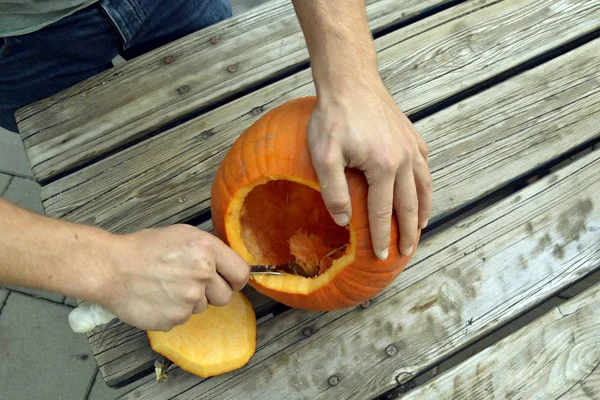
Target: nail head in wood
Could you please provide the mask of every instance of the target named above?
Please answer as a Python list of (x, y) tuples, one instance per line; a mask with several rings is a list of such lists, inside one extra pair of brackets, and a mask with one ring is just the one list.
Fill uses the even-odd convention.
[(233, 64), (229, 66), (228, 67), (228, 71), (232, 73), (237, 71), (238, 68), (237, 65)]
[(371, 303), (371, 301), (369, 300), (364, 301), (366, 302), (361, 303), (360, 307), (363, 309), (365, 309), (369, 307), (370, 307)]
[(170, 55), (164, 58), (164, 63), (166, 64), (170, 64), (174, 61), (174, 57)]
[(212, 44), (216, 44), (220, 41), (220, 37), (218, 36), (214, 36), (216, 37), (212, 37), (210, 41)]
[(311, 328), (309, 327), (308, 327), (303, 330), (303, 334), (305, 337), (309, 337), (312, 336), (312, 332), (313, 333)]
[(387, 355), (391, 357), (392, 356), (396, 355), (398, 350), (396, 346), (392, 344), (391, 344), (387, 346), (385, 350)]
[(188, 92), (189, 90), (189, 86), (185, 85), (177, 89), (177, 92), (180, 94), (184, 94)]
[(339, 381), (339, 378), (335, 375), (334, 375), (330, 377), (329, 376), (328, 383), (330, 386), (334, 386), (338, 385)]

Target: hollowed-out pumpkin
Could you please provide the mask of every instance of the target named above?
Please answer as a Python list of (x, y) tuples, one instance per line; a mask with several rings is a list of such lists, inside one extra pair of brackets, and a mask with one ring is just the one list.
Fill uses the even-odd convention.
[(254, 310), (248, 299), (241, 292), (234, 292), (230, 303), (222, 307), (209, 306), (204, 312), (192, 315), (190, 319), (183, 324), (175, 327), (168, 332), (158, 331), (151, 331), (147, 332), (151, 347), (155, 351), (174, 363), (182, 369), (195, 375), (206, 378), (235, 370), (245, 365), (254, 354), (256, 347), (256, 319)]
[(396, 217), (391, 220), (391, 240), (388, 260), (383, 261), (376, 258), (373, 251), (369, 228), (367, 202), (368, 185), (362, 172), (351, 169), (346, 170), (353, 211), (351, 221), (345, 228), (336, 225), (325, 206), (320, 193), (321, 187), (313, 167), (307, 140), (307, 128), (311, 114), (316, 104), (316, 97), (306, 97), (289, 101), (265, 114), (244, 132), (234, 143), (219, 167), (213, 182), (211, 206), (213, 226), (217, 235), (250, 264), (280, 264), (296, 262), (303, 266), (305, 274), (257, 275), (251, 277), (249, 284), (263, 294), (291, 307), (313, 310), (333, 310), (354, 306), (372, 298), (390, 284), (406, 266), (410, 258), (399, 253)]

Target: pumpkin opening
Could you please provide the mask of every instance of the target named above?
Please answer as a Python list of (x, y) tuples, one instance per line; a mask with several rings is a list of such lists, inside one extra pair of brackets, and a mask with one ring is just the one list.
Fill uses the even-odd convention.
[(244, 199), (239, 219), (242, 239), (247, 250), (258, 264), (265, 264), (269, 265), (295, 263), (300, 270), (293, 271), (298, 275), (306, 277), (315, 277), (321, 275), (330, 268), (333, 262), (345, 254), (350, 241), (350, 232), (344, 227), (340, 227), (334, 222), (326, 208), (319, 191), (300, 183), (283, 179), (269, 181), (254, 187)]

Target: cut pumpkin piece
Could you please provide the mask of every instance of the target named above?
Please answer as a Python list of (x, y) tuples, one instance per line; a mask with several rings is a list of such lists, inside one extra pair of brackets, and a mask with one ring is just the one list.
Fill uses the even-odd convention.
[[(255, 275), (250, 278), (249, 284), (261, 293), (291, 307), (320, 311), (334, 310), (354, 306), (372, 298), (385, 289), (404, 269), (412, 256), (401, 256), (398, 247), (398, 228), (395, 214), (390, 221), (391, 237), (388, 260), (382, 261), (376, 258), (373, 251), (368, 220), (368, 185), (363, 172), (347, 168), (346, 173), (353, 214), (347, 227), (340, 227), (333, 220), (323, 202), (321, 191), (329, 182), (319, 182), (313, 166), (307, 139), (307, 126), (317, 102), (316, 97), (305, 97), (289, 101), (271, 110), (260, 118), (238, 137), (219, 166), (212, 186), (211, 201), (212, 222), (217, 235), (250, 264), (278, 265), (283, 264), (300, 265), (302, 273), (288, 273), (280, 275)], [(419, 233), (413, 249), (417, 249), (420, 233)]]
[(168, 332), (156, 331), (147, 332), (151, 347), (156, 353), (160, 354), (187, 372), (205, 378), (222, 374), (235, 370), (245, 365), (252, 357), (256, 348), (256, 318), (254, 310), (248, 299), (241, 292), (233, 292), (232, 301), (225, 306), (221, 307), (209, 306), (204, 312), (192, 315), (186, 323), (175, 327)]

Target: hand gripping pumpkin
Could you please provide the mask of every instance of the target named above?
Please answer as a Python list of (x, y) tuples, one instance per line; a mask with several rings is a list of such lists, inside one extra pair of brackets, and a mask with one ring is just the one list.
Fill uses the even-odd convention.
[(373, 252), (369, 228), (367, 202), (368, 185), (363, 172), (347, 168), (346, 174), (352, 203), (352, 219), (347, 227), (338, 227), (330, 216), (321, 197), (319, 181), (312, 165), (307, 139), (307, 128), (311, 114), (316, 104), (316, 97), (306, 97), (289, 101), (265, 114), (251, 126), (235, 141), (218, 169), (213, 183), (211, 206), (213, 226), (217, 235), (250, 264), (277, 264), (294, 263), (301, 266), (301, 274), (255, 275), (250, 278), (249, 284), (263, 294), (291, 307), (319, 311), (333, 310), (355, 306), (377, 295), (402, 272), (411, 257), (400, 256), (398, 248), (398, 229), (396, 218), (392, 218), (391, 228), (392, 236), (388, 259), (384, 261), (377, 259)]

